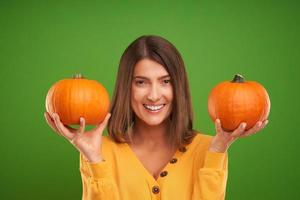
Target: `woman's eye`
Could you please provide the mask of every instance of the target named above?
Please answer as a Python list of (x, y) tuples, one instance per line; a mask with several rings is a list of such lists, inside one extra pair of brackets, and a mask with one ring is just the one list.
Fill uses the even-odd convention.
[(164, 80), (163, 83), (165, 84), (169, 84), (170, 83), (170, 79), (166, 79), (168, 80)]
[(135, 82), (137, 83), (135, 84), (139, 85), (143, 85), (145, 82), (143, 80), (139, 80)]

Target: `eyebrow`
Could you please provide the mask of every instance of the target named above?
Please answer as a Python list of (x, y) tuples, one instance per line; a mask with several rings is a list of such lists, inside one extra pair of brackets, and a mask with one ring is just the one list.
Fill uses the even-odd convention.
[[(132, 78), (136, 79), (137, 78), (149, 80), (150, 79), (144, 76), (135, 76)], [(169, 75), (165, 75), (157, 78), (159, 79), (163, 79), (166, 78), (171, 76)]]

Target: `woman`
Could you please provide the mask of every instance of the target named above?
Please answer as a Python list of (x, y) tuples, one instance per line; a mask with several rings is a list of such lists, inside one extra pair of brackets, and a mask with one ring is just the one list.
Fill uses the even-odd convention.
[[(220, 119), (215, 121), (216, 133), (214, 137), (203, 134), (193, 130), (191, 101), (188, 82), (183, 61), (179, 53), (171, 43), (159, 36), (142, 36), (129, 45), (121, 57), (117, 79), (110, 112), (102, 123), (92, 130), (85, 132), (85, 120), (80, 118), (80, 128), (76, 130), (62, 124), (57, 114), (51, 115), (44, 113), (48, 124), (59, 134), (64, 137), (77, 148), (80, 153), (80, 169), (83, 186), (83, 199), (136, 200), (158, 199), (173, 200), (216, 200), (225, 199), (225, 194), (227, 178), (227, 151), (230, 145), (238, 138), (251, 135), (264, 128), (268, 121), (259, 122), (250, 130), (246, 131), (244, 122), (234, 131), (230, 133), (222, 130)], [(103, 131), (108, 124), (108, 136), (102, 136)]]

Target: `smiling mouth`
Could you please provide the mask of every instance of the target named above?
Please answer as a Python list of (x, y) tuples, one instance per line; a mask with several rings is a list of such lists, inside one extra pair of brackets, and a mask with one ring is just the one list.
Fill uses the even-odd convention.
[(155, 105), (151, 105), (143, 104), (143, 105), (147, 110), (154, 111), (158, 111), (162, 109), (166, 104)]

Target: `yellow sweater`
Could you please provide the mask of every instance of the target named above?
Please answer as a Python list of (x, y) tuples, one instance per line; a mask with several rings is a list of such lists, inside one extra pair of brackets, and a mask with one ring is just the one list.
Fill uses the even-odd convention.
[(225, 196), (227, 177), (227, 165), (228, 159), (226, 153), (221, 153), (209, 152), (208, 150), (212, 136), (201, 134), (197, 134), (194, 138), (191, 144), (187, 145), (185, 151), (181, 149), (176, 152), (174, 156), (161, 172), (157, 180), (150, 174), (138, 159), (127, 143), (119, 144), (115, 143), (108, 136), (102, 136), (102, 154), (105, 160), (104, 162), (96, 163), (90, 163), (80, 154), (80, 169), (83, 187), (83, 200), (177, 200), (224, 200)]

